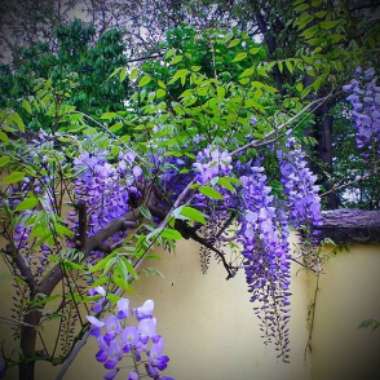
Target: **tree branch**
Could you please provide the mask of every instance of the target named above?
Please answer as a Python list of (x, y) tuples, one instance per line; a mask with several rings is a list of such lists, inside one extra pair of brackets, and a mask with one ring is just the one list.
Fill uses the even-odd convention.
[(29, 287), (30, 290), (32, 294), (35, 294), (36, 286), (35, 280), (31, 270), (24, 258), (18, 251), (12, 241), (10, 241), (7, 245), (4, 251), (5, 253), (11, 257), (16, 266), (19, 271), (21, 276), (25, 281)]
[[(122, 231), (128, 228), (135, 227), (138, 216), (138, 210), (134, 209), (134, 210), (128, 213), (122, 218), (119, 219), (112, 222), (106, 227), (90, 238), (86, 238), (86, 243), (84, 247), (83, 251), (86, 257), (92, 250), (99, 248), (101, 249), (103, 244), (106, 240), (117, 232)], [(56, 285), (62, 280), (63, 276), (60, 266), (58, 263), (41, 281), (40, 285), (38, 287), (38, 292), (45, 294), (50, 294)]]
[(323, 217), (321, 226), (313, 226), (313, 229), (318, 232), (321, 238), (331, 238), (334, 242), (345, 244), (349, 242), (367, 243), (370, 242), (380, 242), (380, 210), (374, 210), (370, 211), (357, 209), (336, 209), (322, 212)]

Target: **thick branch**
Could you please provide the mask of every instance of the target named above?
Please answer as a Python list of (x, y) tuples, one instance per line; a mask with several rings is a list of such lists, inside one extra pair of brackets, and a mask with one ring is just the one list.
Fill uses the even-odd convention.
[(79, 232), (79, 245), (81, 250), (84, 251), (86, 245), (87, 240), (88, 222), (86, 205), (84, 201), (79, 201), (77, 205), (78, 212)]
[[(138, 218), (138, 210), (133, 210), (125, 215), (123, 218), (116, 220), (112, 222), (106, 227), (93, 236), (86, 239), (85, 248), (84, 246), (83, 252), (87, 255), (94, 249), (101, 248), (106, 240), (117, 232), (122, 231), (128, 228), (136, 226), (136, 222)], [(60, 264), (57, 264), (42, 280), (38, 288), (38, 292), (45, 294), (50, 294), (54, 288), (63, 278), (63, 274), (60, 267)]]
[(91, 251), (101, 247), (107, 239), (116, 233), (120, 231), (125, 231), (126, 229), (136, 227), (137, 223), (136, 222), (138, 218), (138, 211), (135, 210), (130, 212), (123, 218), (116, 220), (112, 222), (105, 228), (101, 230), (96, 234), (93, 237), (87, 238), (86, 244), (84, 250), (86, 255)]
[(28, 285), (31, 292), (33, 295), (35, 292), (36, 284), (32, 273), (30, 268), (26, 262), (23, 256), (19, 253), (17, 249), (14, 245), (13, 242), (9, 242), (6, 247), (5, 252), (7, 254), (11, 257), (22, 277)]
[(321, 238), (331, 238), (334, 242), (338, 243), (361, 242), (359, 243), (380, 242), (380, 210), (375, 210), (371, 211), (356, 209), (336, 209), (336, 210), (323, 211), (323, 221), (321, 226), (314, 226), (314, 229), (320, 233)]

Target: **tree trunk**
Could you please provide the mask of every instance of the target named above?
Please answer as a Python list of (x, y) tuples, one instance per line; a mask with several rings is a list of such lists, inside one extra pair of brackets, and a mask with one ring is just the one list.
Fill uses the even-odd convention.
[(21, 339), (22, 361), (19, 365), (19, 380), (34, 380), (34, 376), (36, 353), (37, 331), (38, 326), (41, 318), (41, 311), (33, 310), (24, 316), (24, 324), (21, 330)]
[[(318, 145), (317, 149), (319, 158), (323, 163), (323, 168), (327, 173), (332, 174), (333, 155), (332, 138), (332, 133), (333, 117), (329, 113), (331, 105), (327, 103), (325, 103), (318, 109), (317, 114), (318, 120), (317, 125), (316, 136), (318, 141)], [(339, 206), (338, 198), (335, 192), (332, 192), (327, 195), (327, 205), (328, 209), (335, 209)], [(322, 179), (324, 176), (323, 184), (327, 190), (334, 185), (330, 182), (326, 175), (322, 174)]]
[[(255, 17), (261, 33), (263, 34), (265, 43), (267, 44), (270, 57), (275, 59), (275, 52), (277, 47), (277, 43), (274, 35), (274, 31), (269, 29), (266, 21), (261, 13), (260, 14), (261, 10), (257, 10), (255, 13)], [(283, 78), (277, 66), (273, 67), (273, 75), (279, 91), (282, 92), (283, 90)]]

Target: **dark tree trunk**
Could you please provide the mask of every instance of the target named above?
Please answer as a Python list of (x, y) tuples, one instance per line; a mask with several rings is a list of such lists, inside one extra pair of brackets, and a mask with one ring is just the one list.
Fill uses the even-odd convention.
[[(327, 173), (332, 174), (333, 155), (332, 134), (333, 117), (329, 113), (330, 108), (331, 104), (325, 102), (317, 111), (316, 137), (318, 141), (317, 151), (319, 159), (322, 160), (323, 168)], [(328, 209), (336, 209), (339, 205), (338, 197), (335, 192), (332, 192), (327, 195), (327, 205)], [(329, 180), (326, 175), (322, 173), (321, 177), (324, 178), (322, 184), (326, 189), (326, 190), (330, 189), (333, 185)]]
[(19, 366), (19, 380), (34, 380), (34, 376), (36, 353), (37, 331), (38, 326), (41, 318), (41, 314), (38, 310), (33, 310), (24, 316), (24, 324), (21, 330), (21, 339), (22, 361)]
[[(277, 47), (277, 43), (274, 35), (274, 31), (269, 29), (267, 22), (264, 17), (261, 13), (261, 10), (257, 10), (255, 13), (255, 17), (259, 28), (264, 37), (265, 43), (267, 44), (270, 57), (275, 59), (275, 52)], [(283, 78), (277, 66), (273, 67), (273, 75), (279, 91), (283, 91)]]

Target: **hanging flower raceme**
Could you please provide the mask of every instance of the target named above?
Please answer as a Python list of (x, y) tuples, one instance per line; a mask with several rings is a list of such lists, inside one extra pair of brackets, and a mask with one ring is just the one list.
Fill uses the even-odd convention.
[(192, 206), (196, 207), (200, 209), (207, 210), (207, 214), (215, 221), (225, 219), (229, 214), (228, 210), (237, 207), (237, 199), (232, 192), (219, 185), (217, 181), (221, 178), (231, 176), (233, 167), (232, 164), (232, 156), (226, 151), (221, 151), (217, 148), (209, 146), (197, 154), (196, 162), (192, 164), (195, 175), (195, 181), (200, 185), (210, 185), (222, 195), (220, 202), (210, 198), (200, 193), (195, 194), (191, 202)]
[(287, 150), (286, 152), (279, 150), (277, 152), (281, 177), (281, 182), (283, 186), (291, 222), (295, 227), (299, 227), (304, 224), (320, 225), (321, 221), (321, 209), (320, 198), (318, 194), (319, 188), (315, 183), (317, 178), (308, 167), (306, 160), (305, 154), (301, 147), (297, 144), (294, 137), (289, 137), (286, 146)]
[(125, 170), (122, 159), (117, 169), (106, 161), (105, 153), (101, 152), (95, 155), (85, 152), (80, 155), (75, 161), (76, 168), (80, 173), (75, 184), (75, 190), (77, 198), (85, 202), (87, 209), (87, 213), (89, 216), (89, 234), (90, 236), (106, 226), (113, 220), (126, 214), (128, 210), (128, 188), (130, 183), (122, 178)]
[[(114, 314), (109, 314), (100, 319), (94, 316), (88, 316), (87, 318), (91, 325), (90, 334), (96, 338), (98, 346), (98, 351), (95, 358), (108, 370), (104, 376), (104, 380), (113, 380), (121, 370), (122, 364), (122, 360), (126, 358), (132, 359), (132, 370), (128, 371), (128, 380), (137, 380), (147, 376), (156, 380), (175, 380), (172, 378), (161, 374), (166, 369), (170, 358), (164, 354), (164, 338), (157, 333), (157, 320), (153, 317), (154, 303), (152, 300), (148, 300), (142, 305), (135, 309), (131, 309), (129, 299), (122, 298), (117, 302)], [(92, 306), (92, 311), (98, 314), (101, 312), (106, 301), (106, 292), (102, 287), (98, 287), (90, 291), (91, 296), (97, 295), (101, 297)]]
[(262, 324), (262, 330), (266, 343), (273, 342), (277, 351), (284, 361), (288, 361), (288, 326), (287, 328), (289, 306), (290, 264), (290, 258), (288, 242), (288, 222), (285, 212), (276, 210), (274, 206), (274, 199), (271, 193), (271, 189), (267, 184), (267, 178), (262, 167), (254, 166), (251, 170), (251, 174), (240, 178), (242, 186), (241, 196), (243, 213), (240, 220), (241, 226), (238, 236), (243, 246), (244, 268), (247, 282), (251, 296), (250, 302), (258, 302), (259, 306), (253, 308)]
[(380, 86), (376, 86), (377, 78), (373, 67), (363, 71), (361, 67), (359, 67), (355, 70), (354, 77), (347, 85), (343, 86), (343, 90), (349, 94), (346, 99), (351, 104), (352, 108), (351, 116), (356, 130), (356, 144), (359, 149), (366, 149), (375, 146), (379, 154), (380, 152)]

